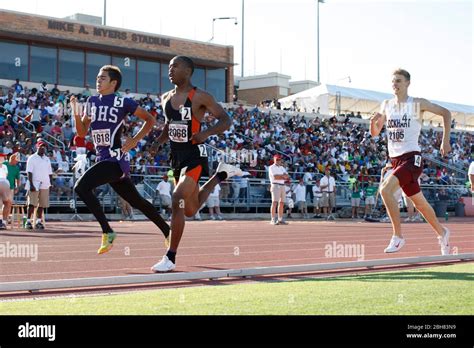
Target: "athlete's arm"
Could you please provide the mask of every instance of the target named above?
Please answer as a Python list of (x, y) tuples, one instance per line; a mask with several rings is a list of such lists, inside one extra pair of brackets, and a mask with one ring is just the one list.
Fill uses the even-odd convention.
[[(386, 117), (385, 112), (381, 113), (377, 112), (370, 119), (370, 132), (371, 136), (378, 136), (380, 133), (384, 125)], [(386, 100), (384, 100), (382, 104), (381, 110), (385, 110)]]
[(91, 122), (91, 118), (90, 116), (85, 114), (85, 112), (81, 119), (81, 112), (82, 108), (80, 104), (77, 102), (77, 99), (74, 95), (70, 97), (70, 103), (72, 111), (72, 114), (75, 119), (75, 125), (78, 137), (84, 138), (87, 135), (89, 127)]
[(154, 142), (159, 144), (157, 145), (161, 145), (163, 144), (169, 140), (169, 123), (165, 111), (166, 103), (170, 97), (170, 93), (166, 91), (166, 93), (162, 95), (161, 102), (162, 108), (165, 118), (165, 124), (163, 129), (160, 135), (156, 138)]
[(197, 95), (199, 99), (199, 104), (214, 116), (218, 121), (214, 126), (210, 127), (203, 131), (199, 133), (193, 135), (192, 138), (196, 143), (201, 143), (205, 141), (209, 136), (216, 134), (220, 134), (231, 127), (232, 123), (231, 119), (222, 107), (221, 105), (216, 102), (213, 96), (205, 92), (199, 91)]
[(136, 111), (133, 114), (145, 122), (137, 134), (132, 138), (127, 138), (121, 149), (123, 152), (127, 152), (136, 147), (139, 141), (145, 137), (149, 133), (153, 127), (155, 123), (155, 118), (151, 114), (141, 107), (137, 107)]
[(451, 150), (450, 141), (451, 119), (451, 115), (450, 111), (443, 107), (427, 100), (422, 98), (417, 98), (417, 100), (420, 104), (420, 112), (426, 111), (430, 112), (434, 114), (442, 116), (443, 120), (443, 139), (441, 144), (440, 151), (443, 156), (448, 154)]
[(162, 145), (163, 144), (169, 140), (169, 124), (167, 123), (166, 122), (161, 133), (155, 141), (155, 143), (158, 143), (158, 145)]

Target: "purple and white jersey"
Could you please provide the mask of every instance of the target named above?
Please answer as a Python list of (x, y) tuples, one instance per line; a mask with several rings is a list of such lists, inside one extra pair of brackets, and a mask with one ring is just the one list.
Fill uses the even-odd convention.
[(121, 153), (121, 145), (122, 127), (124, 124), (126, 116), (135, 112), (138, 105), (133, 99), (120, 97), (114, 94), (102, 95), (88, 97), (86, 113), (91, 116), (91, 132), (94, 144), (97, 151), (97, 161), (109, 160), (112, 161), (118, 161), (126, 175), (129, 173), (129, 158), (128, 153), (124, 154)]

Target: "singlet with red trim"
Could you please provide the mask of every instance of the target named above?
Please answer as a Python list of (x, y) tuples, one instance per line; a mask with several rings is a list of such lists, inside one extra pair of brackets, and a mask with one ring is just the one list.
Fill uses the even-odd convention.
[(190, 140), (193, 135), (200, 132), (201, 128), (200, 122), (192, 113), (192, 100), (197, 88), (193, 87), (188, 94), (184, 105), (180, 105), (179, 110), (174, 109), (171, 102), (171, 98), (167, 99), (164, 110), (166, 122), (169, 126), (169, 130), (168, 133), (172, 150), (176, 150), (180, 151), (187, 150), (197, 147), (197, 143), (192, 140)]

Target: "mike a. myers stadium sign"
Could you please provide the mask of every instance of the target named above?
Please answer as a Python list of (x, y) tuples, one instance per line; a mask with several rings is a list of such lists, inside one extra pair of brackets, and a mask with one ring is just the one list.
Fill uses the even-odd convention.
[(66, 32), (77, 33), (85, 35), (90, 35), (107, 38), (124, 40), (125, 41), (129, 40), (133, 42), (140, 43), (150, 44), (154, 45), (170, 47), (171, 40), (170, 39), (146, 35), (134, 33), (130, 33), (118, 30), (106, 29), (95, 27), (89, 28), (85, 25), (53, 20), (48, 20), (48, 29)]

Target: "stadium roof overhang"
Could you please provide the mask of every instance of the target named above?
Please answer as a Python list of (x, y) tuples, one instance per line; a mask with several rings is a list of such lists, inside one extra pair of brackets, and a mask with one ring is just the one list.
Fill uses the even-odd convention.
[[(340, 100), (340, 112), (345, 113), (353, 111), (355, 112), (360, 111), (364, 118), (368, 118), (373, 112), (378, 111), (383, 100), (393, 98), (392, 94), (375, 91), (334, 85), (322, 84), (322, 85), (297, 93), (279, 100), (283, 108), (289, 108), (295, 100), (298, 107), (310, 112), (320, 107), (320, 114), (336, 114), (337, 110), (337, 101)], [(474, 106), (470, 105), (458, 104), (433, 100), (431, 101), (446, 108), (451, 111), (453, 117), (457, 122), (459, 126), (474, 129)], [(442, 117), (425, 111), (423, 116), (424, 120), (431, 121), (436, 125), (442, 122)]]

